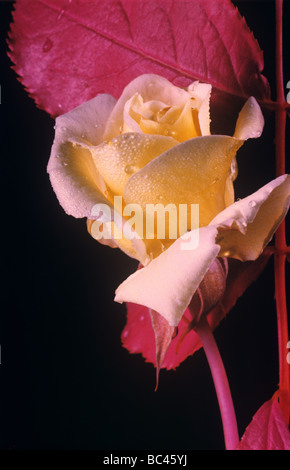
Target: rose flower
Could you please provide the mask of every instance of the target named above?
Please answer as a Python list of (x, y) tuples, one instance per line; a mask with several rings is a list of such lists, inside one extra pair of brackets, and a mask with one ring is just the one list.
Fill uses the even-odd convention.
[[(48, 166), (51, 183), (61, 205), (68, 214), (78, 218), (87, 218), (89, 231), (101, 242), (121, 249), (130, 256), (136, 258), (144, 266), (122, 283), (116, 291), (116, 301), (139, 304), (159, 313), (173, 329), (177, 326), (196, 292), (218, 259), (232, 258), (244, 261), (258, 259), (288, 210), (290, 193), (290, 179), (288, 175), (281, 176), (244, 199), (234, 202), (233, 182), (237, 175), (236, 153), (246, 139), (260, 137), (265, 121), (255, 98), (249, 98), (240, 112), (233, 136), (210, 135), (210, 85), (194, 82), (186, 89), (178, 88), (162, 77), (150, 74), (140, 76), (128, 84), (118, 101), (108, 94), (102, 94), (56, 119), (55, 137)], [(170, 237), (168, 221), (161, 239), (155, 232), (148, 238), (144, 237), (145, 214), (139, 224), (136, 218), (129, 218), (131, 209), (136, 204), (145, 212), (148, 205), (176, 205), (179, 224), (177, 237)], [(192, 205), (199, 205), (198, 225), (193, 228), (190, 219)], [(124, 236), (129, 224), (131, 236)], [(117, 199), (119, 206), (117, 212), (114, 203)], [(181, 207), (188, 209), (181, 214)]]

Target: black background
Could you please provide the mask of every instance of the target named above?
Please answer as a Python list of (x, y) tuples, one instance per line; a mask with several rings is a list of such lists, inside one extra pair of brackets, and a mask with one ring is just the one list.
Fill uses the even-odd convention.
[[(131, 355), (121, 346), (120, 335), (125, 322), (125, 307), (113, 302), (115, 288), (136, 268), (136, 263), (121, 252), (98, 244), (87, 233), (84, 221), (67, 216), (57, 202), (46, 173), (46, 167), (54, 134), (53, 121), (45, 112), (38, 109), (17, 80), (6, 53), (7, 47), (5, 42), (11, 19), (12, 2), (1, 2), (1, 106), (1, 268), (1, 394), (0, 437), (2, 449), (191, 449), (196, 450), (223, 449), (223, 435), (217, 402), (208, 366), (202, 350), (187, 360), (175, 371), (162, 371), (159, 389), (154, 393), (155, 373), (152, 364), (146, 364), (140, 355)], [(257, 409), (277, 390), (278, 379), (277, 330), (274, 298), (273, 265), (272, 260), (258, 281), (252, 285), (214, 333), (227, 369), (241, 435)], [(236, 187), (236, 197), (243, 197), (275, 177), (274, 134), (274, 115), (269, 115), (262, 138), (247, 142), (239, 152), (239, 176)], [(265, 71), (275, 99), (275, 38), (274, 34), (275, 18), (274, 1), (236, 2), (264, 52)], [(284, 10), (284, 56), (290, 57), (290, 4), (286, 0)], [(290, 62), (285, 60), (284, 69), (285, 91), (290, 75)]]

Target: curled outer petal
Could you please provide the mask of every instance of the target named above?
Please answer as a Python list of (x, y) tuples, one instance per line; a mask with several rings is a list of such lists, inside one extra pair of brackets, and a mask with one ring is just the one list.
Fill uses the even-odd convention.
[(264, 186), (251, 195), (234, 203), (219, 214), (211, 221), (210, 226), (214, 226), (218, 228), (219, 234), (216, 241), (222, 247), (219, 256), (226, 256), (244, 261), (255, 260), (262, 252), (265, 247), (271, 240), (276, 230), (286, 215), (289, 208), (290, 196), (290, 175), (282, 175)]
[[(198, 230), (199, 234), (199, 242), (197, 248), (187, 251), (184, 247), (182, 237), (175, 242), (163, 253), (146, 267), (132, 275), (119, 286), (116, 292), (115, 300), (119, 302), (131, 302), (144, 305), (157, 311), (166, 319), (171, 326), (177, 326), (192, 297), (212, 262), (216, 256), (232, 257), (243, 261), (256, 259), (270, 240), (277, 228), (288, 211), (290, 198), (290, 176), (284, 175), (272, 181), (250, 196), (233, 204), (220, 213), (209, 225)], [(189, 233), (192, 238), (196, 234), (196, 230)]]
[(106, 121), (115, 104), (116, 100), (108, 94), (100, 95), (86, 103), (65, 114), (60, 116), (56, 119), (55, 136), (47, 169), (52, 186), (61, 205), (68, 214), (78, 218), (86, 217), (90, 219), (93, 206), (98, 203), (104, 204), (108, 203), (105, 193), (106, 186), (100, 174), (95, 166), (90, 152), (85, 148), (74, 145), (71, 139), (83, 140), (87, 139), (97, 146), (101, 141)]
[(134, 273), (117, 288), (115, 300), (118, 302), (130, 302), (147, 306), (161, 314), (168, 322), (172, 326), (177, 326), (186, 308), (189, 304), (192, 296), (198, 287), (205, 274), (212, 262), (218, 254), (220, 248), (215, 242), (217, 231), (216, 227), (205, 227), (191, 232), (192, 238), (199, 231), (199, 240), (198, 247), (192, 250), (183, 249), (186, 245), (191, 243), (190, 238), (186, 241), (180, 238), (164, 252), (162, 253), (145, 268)]

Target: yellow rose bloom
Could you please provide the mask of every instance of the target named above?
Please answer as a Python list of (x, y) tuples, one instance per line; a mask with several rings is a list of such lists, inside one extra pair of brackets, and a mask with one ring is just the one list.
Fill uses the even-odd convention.
[[(88, 218), (88, 229), (94, 237), (94, 226), (103, 230), (98, 240), (113, 247), (117, 246), (130, 256), (136, 258), (146, 267), (129, 277), (117, 290), (116, 300), (139, 303), (157, 311), (172, 325), (177, 325), (192, 296), (216, 256), (232, 257), (243, 260), (256, 259), (269, 241), (289, 208), (289, 177), (285, 175), (275, 180), (244, 200), (234, 203), (233, 182), (237, 175), (236, 153), (246, 139), (260, 137), (265, 120), (255, 98), (249, 98), (240, 112), (233, 136), (210, 135), (210, 85), (195, 82), (185, 89), (177, 87), (162, 77), (150, 74), (141, 76), (129, 83), (118, 100), (107, 94), (102, 94), (56, 119), (56, 131), (48, 167), (51, 182), (61, 205), (70, 216)], [(162, 240), (156, 236), (146, 238), (146, 216), (138, 226), (135, 218), (129, 218), (130, 211), (123, 211), (123, 206), (130, 208), (136, 204), (145, 213), (148, 205), (155, 206), (159, 204), (166, 208), (174, 204), (180, 228), (175, 239), (171, 237), (168, 222)], [(199, 205), (198, 225), (192, 230), (191, 205)], [(189, 240), (198, 237), (198, 246), (189, 249), (184, 246), (186, 235)], [(132, 237), (123, 236), (127, 221), (132, 224)], [(119, 213), (113, 205), (117, 199), (120, 205)]]

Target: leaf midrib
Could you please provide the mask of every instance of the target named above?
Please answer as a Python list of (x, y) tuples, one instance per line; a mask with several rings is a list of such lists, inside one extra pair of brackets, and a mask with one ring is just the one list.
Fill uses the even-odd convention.
[[(44, 6), (60, 14), (64, 17), (87, 30), (92, 32), (97, 35), (105, 39), (110, 41), (115, 44), (136, 54), (143, 58), (147, 59), (173, 71), (183, 76), (192, 80), (199, 80), (203, 82), (205, 81), (205, 77), (203, 77), (198, 74), (194, 75), (181, 67), (171, 63), (163, 61), (154, 56), (147, 53), (140, 48), (134, 47), (126, 42), (115, 37), (108, 33), (103, 32), (96, 28), (93, 28), (81, 21), (73, 15), (66, 10), (51, 4), (44, 0), (40, 0), (40, 3)], [(248, 98), (248, 94), (242, 93), (234, 92), (221, 84), (211, 79), (211, 83), (213, 87), (220, 91), (228, 94), (234, 96), (241, 98)]]

